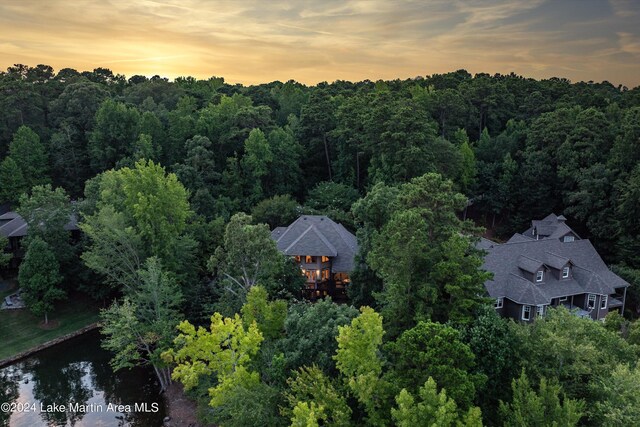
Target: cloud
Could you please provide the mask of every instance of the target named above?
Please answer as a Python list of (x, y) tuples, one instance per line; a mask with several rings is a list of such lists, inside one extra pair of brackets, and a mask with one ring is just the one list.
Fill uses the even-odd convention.
[(114, 0), (77, 2), (24, 0), (0, 3), (0, 68), (19, 62), (30, 64), (47, 63), (57, 68), (72, 67), (83, 70), (103, 66), (119, 73), (169, 76), (189, 75), (204, 78), (214, 75), (224, 76), (228, 81), (247, 83), (294, 79), (307, 83), (318, 81), (403, 78), (465, 68), (472, 72), (514, 72), (538, 78), (561, 76), (576, 80), (617, 80), (628, 85), (638, 85), (640, 77), (633, 70), (638, 64), (637, 2), (612, 0), (606, 11), (600, 2), (579, 2), (580, 6), (542, 0), (446, 0), (389, 2), (381, 0), (268, 1), (146, 0), (126, 1)]

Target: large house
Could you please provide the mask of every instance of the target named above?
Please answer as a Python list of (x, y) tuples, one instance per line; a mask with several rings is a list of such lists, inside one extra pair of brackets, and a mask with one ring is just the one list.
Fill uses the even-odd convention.
[(345, 295), (345, 288), (350, 282), (350, 274), (354, 268), (354, 258), (358, 250), (356, 237), (340, 224), (335, 222), (326, 216), (314, 215), (303, 215), (287, 227), (276, 227), (271, 234), (276, 243), (279, 250), (286, 255), (293, 257), (301, 269), (302, 274), (306, 277), (305, 296), (312, 299), (329, 295), (336, 299), (343, 299)]
[[(11, 252), (13, 256), (7, 268), (10, 269), (16, 269), (24, 255), (24, 249), (21, 244), (22, 239), (27, 235), (28, 229), (28, 225), (24, 219), (16, 212), (10, 211), (0, 215), (0, 234), (8, 239), (8, 247), (3, 249), (7, 252)], [(68, 222), (63, 228), (70, 232), (73, 240), (79, 239), (79, 229), (77, 223), (77, 216), (72, 214)]]
[(495, 300), (494, 308), (502, 315), (526, 322), (532, 322), (536, 316), (544, 315), (547, 308), (562, 305), (572, 310), (582, 317), (590, 317), (595, 320), (602, 320), (612, 310), (624, 311), (626, 291), (629, 284), (611, 271), (603, 261), (589, 240), (580, 238), (566, 223), (566, 217), (551, 214), (544, 219), (532, 221), (531, 227), (522, 233), (516, 233), (505, 243), (500, 244), (483, 238), (478, 246), (486, 251), (483, 268), (493, 273), (493, 278), (485, 283), (488, 294)]

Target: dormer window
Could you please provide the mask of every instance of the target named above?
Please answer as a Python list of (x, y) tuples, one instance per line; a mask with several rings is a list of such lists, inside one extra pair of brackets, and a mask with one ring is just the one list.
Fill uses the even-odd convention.
[(538, 270), (536, 274), (536, 282), (541, 282), (543, 281), (544, 273), (542, 270)]
[(567, 266), (562, 269), (562, 278), (565, 279), (569, 277), (570, 269), (571, 268)]
[(572, 235), (567, 235), (563, 237), (563, 242), (567, 243), (568, 242), (573, 242), (575, 239), (576, 238)]

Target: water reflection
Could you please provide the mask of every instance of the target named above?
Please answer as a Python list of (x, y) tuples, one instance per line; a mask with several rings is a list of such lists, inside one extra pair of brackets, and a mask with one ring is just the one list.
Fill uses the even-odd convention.
[(111, 355), (99, 347), (99, 333), (93, 332), (46, 350), (28, 359), (0, 370), (0, 403), (9, 402), (14, 404), (14, 409), (24, 409), (9, 414), (0, 410), (0, 425), (8, 425), (12, 427), (31, 426), (160, 426), (164, 415), (164, 407), (153, 372), (147, 369), (135, 369), (114, 374), (108, 364)]
[[(13, 403), (17, 400), (19, 395), (18, 384), (21, 378), (21, 374), (17, 368), (12, 366), (5, 369), (0, 370), (0, 403), (4, 402)], [(0, 410), (0, 425), (8, 425), (8, 421), (10, 416), (10, 412), (2, 410)]]

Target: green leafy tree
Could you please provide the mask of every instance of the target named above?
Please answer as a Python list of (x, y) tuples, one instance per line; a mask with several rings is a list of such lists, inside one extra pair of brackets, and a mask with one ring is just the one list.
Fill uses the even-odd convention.
[(318, 405), (314, 402), (298, 402), (293, 410), (293, 416), (291, 420), (291, 426), (300, 427), (318, 427), (321, 420), (323, 421), (327, 418), (324, 412), (324, 407)]
[(231, 96), (222, 95), (217, 104), (212, 103), (199, 111), (195, 129), (197, 134), (205, 136), (215, 144), (214, 149), (216, 156), (216, 164), (224, 164), (224, 161), (235, 153), (241, 153), (245, 141), (253, 129), (257, 128), (267, 131), (271, 128), (271, 109), (265, 105), (253, 106), (251, 99), (243, 95), (236, 93)]
[(350, 213), (351, 206), (359, 197), (357, 190), (344, 184), (332, 182), (319, 182), (309, 193), (304, 207), (312, 212), (327, 215), (336, 221), (347, 224), (349, 226), (353, 225), (353, 219)]
[(498, 423), (498, 408), (500, 399), (506, 401), (510, 398), (510, 390), (505, 389), (502, 385), (510, 383), (513, 378), (517, 376), (522, 362), (522, 356), (519, 350), (521, 344), (510, 325), (508, 320), (500, 316), (492, 306), (487, 306), (471, 324), (461, 331), (460, 337), (461, 341), (467, 344), (475, 357), (475, 367), (469, 372), (485, 376), (487, 380), (482, 384), (477, 386), (475, 403), (481, 407), (485, 420), (489, 423), (494, 424)]
[(82, 194), (82, 190), (84, 183), (90, 176), (90, 168), (85, 135), (79, 135), (79, 130), (65, 120), (60, 125), (57, 131), (52, 134), (49, 144), (49, 157), (51, 161), (52, 169), (52, 176), (55, 185), (59, 185), (63, 187), (72, 195), (76, 196)]
[(253, 129), (244, 143), (244, 154), (241, 163), (246, 175), (248, 191), (247, 194), (250, 201), (255, 202), (259, 200), (263, 197), (266, 184), (264, 178), (268, 173), (271, 164), (273, 160), (273, 155), (265, 135), (260, 129)]
[(59, 270), (59, 264), (52, 249), (44, 240), (36, 236), (31, 239), (24, 258), (20, 266), (18, 277), (18, 281), (22, 290), (22, 296), (27, 306), (35, 315), (44, 315), (44, 323), (48, 324), (48, 314), (53, 311), (55, 302), (65, 298), (65, 293), (58, 286), (62, 280)]
[(377, 94), (370, 108), (372, 112), (368, 117), (368, 121), (372, 134), (368, 142), (368, 149), (371, 153), (371, 161), (368, 168), (371, 181), (392, 184), (402, 183), (431, 171), (435, 171), (438, 160), (434, 155), (434, 146), (437, 136), (437, 124), (430, 119), (422, 106), (413, 99), (407, 99), (392, 95), (389, 91), (385, 91)]
[[(86, 187), (90, 192), (87, 207), (88, 211), (80, 227), (89, 238), (91, 242), (82, 257), (88, 267), (106, 277), (109, 282), (127, 287), (135, 285), (136, 272), (148, 257), (157, 256), (167, 270), (181, 275), (188, 274), (189, 269), (184, 267), (191, 264), (194, 242), (188, 233), (187, 222), (192, 214), (187, 198), (188, 193), (174, 174), (167, 174), (164, 168), (151, 161), (139, 161), (135, 167), (108, 171), (101, 175), (97, 182), (90, 184), (98, 188)], [(94, 202), (96, 207), (89, 208)]]
[(209, 403), (214, 407), (213, 411), (209, 410), (211, 420), (218, 425), (244, 427), (250, 426), (261, 427), (266, 425), (273, 426), (284, 426), (284, 420), (278, 414), (278, 406), (281, 402), (281, 395), (277, 389), (259, 381), (257, 375), (238, 374), (232, 381), (226, 380), (223, 387)]
[(439, 174), (427, 174), (401, 186), (393, 212), (379, 232), (373, 232), (371, 238), (371, 249), (367, 257), (368, 264), (383, 280), (384, 288), (376, 297), (382, 308), (382, 313), (387, 321), (388, 332), (393, 336), (423, 320), (431, 318), (441, 321), (451, 320), (467, 322), (474, 318), (476, 310), (485, 303), (483, 283), (488, 279), (489, 274), (478, 270), (482, 263), (481, 253), (473, 247), (475, 239), (469, 234), (476, 230), (467, 223), (459, 220), (455, 214), (466, 206), (466, 197), (453, 191), (452, 182), (444, 179)]
[[(218, 247), (209, 262), (209, 266), (216, 276), (224, 293), (228, 293), (230, 298), (230, 309), (237, 312), (246, 299), (246, 295), (254, 285), (260, 284), (266, 288), (271, 295), (275, 295), (286, 285), (279, 281), (288, 264), (286, 258), (278, 250), (270, 234), (269, 228), (264, 224), (253, 225), (251, 216), (242, 213), (238, 213), (232, 217), (226, 228), (222, 245)], [(301, 275), (297, 273), (298, 280)]]
[(451, 426), (482, 427), (481, 411), (476, 407), (470, 408), (467, 414), (463, 416), (460, 415), (455, 401), (447, 396), (445, 389), (438, 392), (436, 383), (430, 376), (418, 392), (418, 402), (406, 389), (402, 389), (400, 393), (395, 399), (398, 407), (391, 409), (391, 414), (395, 424), (399, 427), (426, 426)]
[(482, 385), (486, 379), (485, 375), (472, 373), (475, 366), (475, 357), (468, 345), (461, 341), (460, 333), (451, 327), (437, 323), (429, 322), (420, 322), (417, 326), (404, 332), (397, 340), (386, 345), (392, 356), (391, 372), (388, 380), (397, 387), (407, 389), (411, 392), (417, 392), (418, 388), (430, 378), (434, 379), (439, 386), (447, 390), (447, 394), (465, 410), (469, 408), (476, 394), (476, 388)]
[(281, 408), (281, 414), (287, 418), (300, 417), (296, 413), (296, 408), (302, 404), (311, 405), (317, 405), (318, 408), (322, 408), (318, 414), (325, 424), (340, 426), (350, 426), (352, 412), (345, 398), (335, 386), (332, 381), (321, 369), (314, 365), (310, 367), (305, 366), (295, 372), (293, 377), (287, 380), (288, 387), (285, 396), (289, 406)]
[(559, 385), (550, 383), (542, 377), (537, 393), (531, 386), (528, 378), (523, 369), (519, 378), (512, 381), (512, 389), (513, 395), (512, 402), (506, 404), (501, 401), (500, 411), (503, 418), (505, 427), (540, 427), (552, 425), (569, 427), (577, 425), (582, 417), (584, 404), (583, 402), (566, 398)]
[(22, 194), (28, 190), (28, 185), (19, 167), (12, 157), (8, 156), (0, 163), (0, 181), (2, 185), (0, 188), (0, 201), (4, 203), (8, 202), (13, 204), (17, 202)]
[(295, 304), (290, 307), (285, 323), (285, 337), (279, 341), (277, 349), (285, 354), (285, 366), (288, 371), (297, 369), (305, 365), (313, 365), (317, 366), (329, 375), (333, 375), (337, 373), (332, 357), (338, 348), (338, 344), (335, 338), (338, 334), (338, 327), (350, 324), (357, 315), (358, 311), (346, 305), (333, 303), (330, 299), (326, 298), (313, 304), (305, 303)]
[(36, 185), (46, 184), (50, 182), (48, 166), (48, 158), (46, 150), (44, 146), (40, 141), (40, 137), (27, 126), (21, 126), (14, 135), (13, 139), (9, 147), (9, 155), (16, 164), (22, 175), (26, 183), (28, 189)]
[(640, 226), (628, 216), (633, 213), (633, 207), (640, 203), (640, 165), (636, 165), (630, 172), (624, 181), (620, 181), (617, 186), (620, 195), (617, 202), (616, 215), (618, 226), (618, 232), (620, 236), (617, 244), (617, 248), (630, 268), (640, 269), (640, 256), (638, 256), (640, 249)]
[(352, 320), (350, 325), (340, 326), (337, 339), (338, 343), (338, 349), (334, 357), (338, 369), (342, 375), (348, 388), (359, 402), (364, 406), (367, 414), (367, 422), (373, 425), (384, 423), (384, 416), (379, 412), (384, 404), (384, 396), (380, 393), (384, 386), (381, 379), (382, 369), (382, 361), (379, 354), (384, 332), (382, 325), (382, 317), (369, 307), (362, 307), (360, 315)]
[[(229, 415), (229, 405), (235, 405), (233, 398), (239, 394), (250, 393), (261, 386), (259, 373), (249, 371), (249, 363), (259, 350), (263, 337), (255, 321), (246, 328), (242, 319), (237, 314), (232, 318), (224, 318), (218, 312), (211, 317), (210, 331), (201, 327), (197, 329), (187, 321), (182, 321), (178, 327), (180, 333), (174, 341), (174, 347), (163, 353), (163, 360), (178, 364), (173, 371), (172, 378), (181, 382), (187, 390), (195, 387), (203, 376), (216, 375), (217, 384), (209, 389), (211, 407), (225, 411)], [(238, 411), (231, 411), (232, 418), (237, 418)]]
[(4, 267), (9, 264), (13, 256), (11, 253), (7, 253), (6, 250), (9, 246), (9, 240), (4, 235), (0, 235), (0, 268)]
[(51, 184), (34, 186), (29, 194), (22, 194), (17, 211), (29, 226), (27, 241), (37, 236), (46, 242), (54, 252), (58, 262), (64, 265), (69, 262), (72, 255), (72, 249), (70, 243), (70, 232), (65, 228), (71, 220), (72, 208), (70, 200), (64, 189), (59, 187), (54, 189)]
[(130, 292), (122, 303), (114, 302), (111, 307), (101, 312), (102, 324), (102, 334), (106, 336), (102, 343), (103, 347), (115, 353), (110, 365), (116, 370), (143, 365), (152, 365), (163, 391), (171, 384), (170, 368), (160, 357), (162, 352), (168, 349), (175, 335), (175, 328), (180, 318), (179, 307), (182, 301), (182, 295), (174, 277), (163, 270), (158, 258), (152, 257), (147, 259), (143, 269), (138, 272), (140, 285), (136, 290)]
[(281, 226), (286, 226), (293, 222), (303, 212), (299, 204), (288, 194), (286, 195), (276, 195), (268, 199), (265, 199), (258, 203), (251, 211), (251, 215), (256, 223), (267, 223), (271, 229)]
[(163, 156), (164, 164), (176, 164), (182, 156), (181, 153), (186, 141), (196, 135), (195, 126), (197, 118), (197, 100), (190, 96), (182, 96), (178, 101), (174, 110), (168, 113), (168, 144), (163, 151)]
[(610, 375), (604, 376), (593, 385), (600, 397), (599, 401), (595, 403), (595, 411), (594, 421), (599, 425), (610, 427), (617, 426), (626, 426), (633, 425), (640, 417), (640, 370), (637, 368), (632, 368), (625, 364), (619, 364)]
[(608, 376), (619, 363), (633, 363), (636, 359), (636, 350), (617, 333), (607, 330), (602, 323), (578, 317), (562, 307), (549, 310), (544, 318), (538, 320), (527, 329), (522, 325), (513, 325), (521, 341), (520, 353), (524, 358), (523, 362), (529, 375), (534, 379), (549, 378), (556, 379), (571, 399), (584, 399), (587, 404), (586, 410), (589, 414), (597, 397), (588, 385), (598, 378)]
[(180, 380), (187, 390), (197, 385), (201, 376), (216, 374), (221, 384), (225, 377), (229, 377), (236, 373), (242, 367), (247, 374), (246, 366), (258, 351), (263, 340), (263, 336), (255, 322), (246, 328), (241, 317), (237, 314), (232, 318), (225, 318), (217, 312), (211, 318), (210, 331), (202, 327), (197, 328), (185, 320), (178, 325), (179, 334), (174, 341), (174, 348), (170, 349), (163, 354), (163, 359), (177, 364), (172, 375), (173, 379)]
[(382, 290), (383, 286), (382, 280), (369, 265), (366, 261), (372, 248), (375, 237), (380, 230), (388, 221), (397, 208), (399, 189), (393, 186), (388, 186), (382, 183), (377, 183), (369, 191), (364, 198), (358, 200), (352, 206), (352, 213), (358, 226), (356, 236), (358, 240), (359, 248), (356, 258), (355, 269), (351, 276), (352, 283), (347, 289), (348, 296), (355, 306), (369, 305), (377, 308), (374, 295)]
[(268, 296), (266, 290), (260, 286), (253, 286), (247, 294), (247, 301), (242, 307), (241, 312), (246, 328), (255, 322), (257, 325), (265, 340), (274, 340), (282, 336), (284, 329), (284, 325), (287, 314), (287, 305), (285, 301), (279, 300), (269, 302), (267, 298)]
[(198, 192), (205, 192), (211, 197), (210, 188), (218, 184), (220, 178), (220, 174), (216, 169), (214, 154), (211, 150), (212, 143), (208, 138), (197, 135), (183, 143), (186, 154), (183, 163), (176, 164), (173, 168), (180, 180), (191, 193), (191, 201), (193, 205), (195, 201), (199, 202), (195, 207), (198, 212), (210, 216), (214, 214), (214, 207), (203, 202), (204, 196)]
[(128, 155), (132, 154), (132, 148), (138, 136), (138, 124), (141, 116), (135, 107), (128, 107), (122, 103), (107, 98), (101, 105), (96, 113), (95, 126), (90, 135), (88, 149), (91, 167), (94, 172), (102, 172), (115, 166), (117, 161)]
[(269, 145), (272, 155), (272, 162), (267, 175), (264, 179), (268, 195), (281, 194), (299, 194), (302, 182), (302, 171), (300, 166), (303, 156), (303, 148), (294, 136), (290, 126), (283, 128), (277, 128), (268, 133), (268, 139)]
[(461, 192), (464, 194), (470, 194), (475, 185), (475, 181), (477, 172), (476, 167), (476, 161), (474, 152), (469, 143), (468, 139), (464, 133), (464, 131), (458, 131), (456, 134), (456, 139), (461, 140), (458, 150), (459, 149), (462, 161), (457, 180), (459, 183)]
[(310, 94), (308, 103), (302, 106), (300, 114), (300, 120), (296, 134), (298, 140), (303, 144), (304, 152), (309, 154), (303, 158), (301, 167), (306, 171), (305, 175), (311, 177), (311, 182), (326, 180), (331, 181), (333, 175), (331, 161), (332, 156), (331, 147), (330, 132), (335, 128), (335, 109), (336, 101), (327, 90), (316, 90)]
[(150, 135), (141, 133), (133, 144), (130, 155), (122, 158), (116, 162), (116, 169), (119, 169), (123, 167), (135, 167), (135, 163), (138, 161), (147, 160), (157, 160), (157, 149)]

